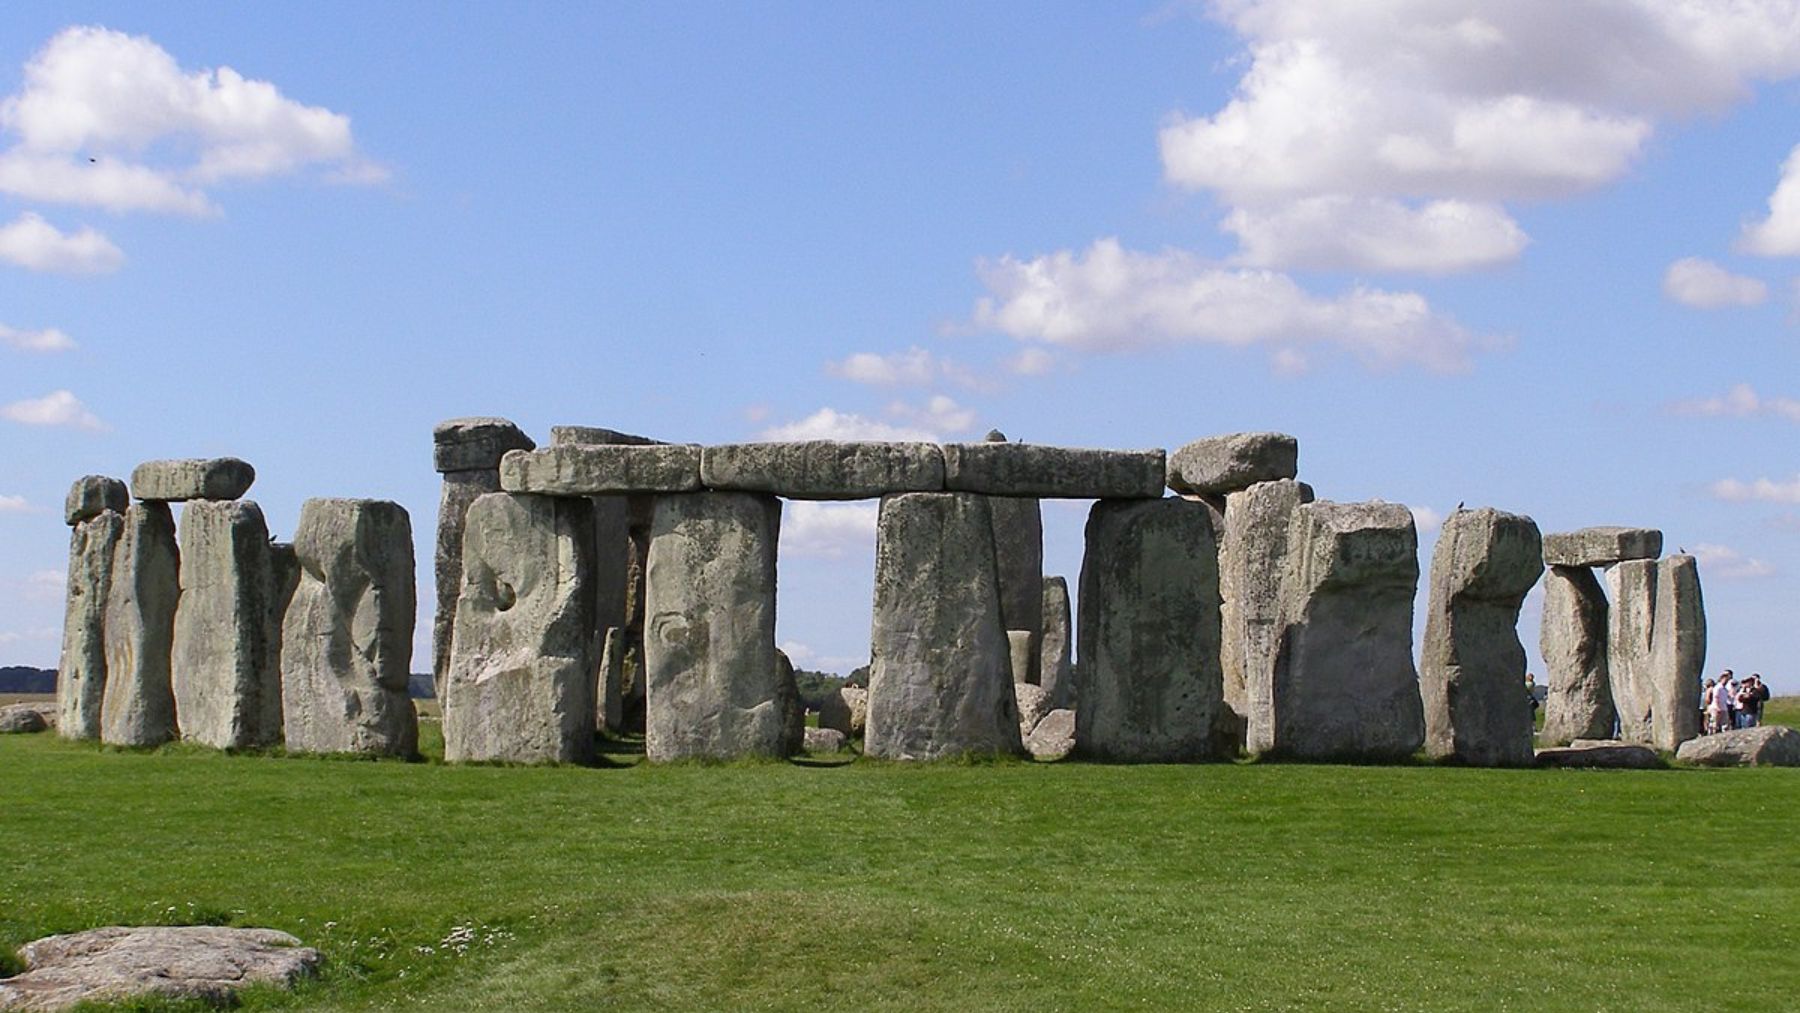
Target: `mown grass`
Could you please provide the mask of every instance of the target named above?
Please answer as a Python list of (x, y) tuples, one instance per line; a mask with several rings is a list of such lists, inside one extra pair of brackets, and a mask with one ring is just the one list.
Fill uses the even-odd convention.
[(0, 740), (0, 946), (103, 924), (218, 922), (283, 928), (326, 952), (327, 973), (293, 994), (252, 993), (248, 1009), (811, 1009), (940, 1010), (1233, 1009), (1787, 1009), (1800, 991), (1800, 770), (1599, 772), (1281, 765), (1215, 766), (788, 764), (517, 768), (222, 755), (183, 747), (127, 753), (35, 735)]

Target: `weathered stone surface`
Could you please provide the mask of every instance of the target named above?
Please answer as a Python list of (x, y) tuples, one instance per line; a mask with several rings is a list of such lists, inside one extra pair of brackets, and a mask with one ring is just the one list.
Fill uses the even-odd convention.
[(1051, 498), (1160, 498), (1164, 492), (1166, 458), (1163, 450), (1123, 451), (1056, 447), (1016, 443), (985, 442), (944, 444), (945, 489), (994, 495)]
[(1654, 560), (1626, 560), (1606, 569), (1606, 579), (1610, 598), (1607, 639), (1609, 687), (1618, 718), (1621, 740), (1633, 743), (1651, 743), (1654, 677), (1651, 656), (1654, 645), (1654, 624), (1657, 589), (1658, 566)]
[(623, 718), (623, 692), (625, 643), (623, 628), (615, 626), (607, 629), (603, 635), (596, 694), (596, 724), (603, 732), (616, 733), (622, 730)]
[(442, 701), (446, 761), (583, 762), (593, 759), (595, 731), (594, 684), (598, 661), (590, 574), (593, 530), (591, 504), (584, 499), (492, 493), (480, 497), (469, 507), (463, 545), (463, 582), (458, 598), (451, 658)]
[(1029, 652), (1024, 656), (1023, 681), (1035, 684), (1041, 682), (1037, 646), (1042, 634), (1043, 584), (1043, 544), (1040, 502), (1036, 499), (1019, 497), (991, 497), (989, 505), (994, 533), (1002, 621), (1008, 631), (1023, 631), (1029, 635)]
[[(632, 623), (630, 611), (634, 593), (641, 602), (641, 566), (634, 571), (632, 564), (632, 530), (634, 513), (641, 515), (641, 525), (648, 529), (651, 496), (603, 495), (591, 497), (595, 521), (595, 542), (593, 582), (599, 635), (604, 638), (608, 629), (620, 628), (625, 639), (618, 656), (620, 675), (624, 672), (625, 650), (641, 641), (641, 621)], [(654, 440), (605, 428), (580, 426), (557, 426), (552, 428), (552, 446), (609, 445), (656, 445)], [(616, 720), (610, 727), (616, 730), (620, 727)], [(634, 574), (640, 586), (633, 587)]]
[(214, 459), (184, 459), (152, 461), (139, 464), (131, 475), (130, 494), (138, 500), (175, 502), (195, 500), (230, 501), (243, 497), (254, 482), (255, 470), (249, 463), (236, 458), (227, 457)]
[(1280, 585), (1287, 566), (1289, 537), (1293, 514), (1301, 504), (1314, 501), (1312, 488), (1290, 479), (1258, 483), (1227, 495), (1220, 552), (1221, 625), (1222, 631), (1221, 661), (1225, 702), (1237, 719), (1231, 723), (1236, 746), (1242, 747), (1249, 738), (1266, 743), (1273, 739), (1273, 692), (1275, 665), (1282, 630)]
[(234, 749), (270, 745), (280, 738), (279, 702), (280, 686), (271, 618), (274, 589), (268, 532), (260, 507), (249, 501), (194, 501), (184, 509), (180, 530), (180, 597), (173, 626), (171, 671), (178, 723), (182, 738), (217, 748)]
[(653, 761), (788, 755), (788, 716), (775, 642), (776, 558), (781, 507), (776, 497), (749, 493), (711, 492), (657, 497), (646, 571), (646, 755)]
[(1023, 754), (1006, 634), (1001, 621), (991, 513), (985, 497), (954, 493), (907, 493), (883, 498), (878, 523), (871, 665), (865, 754), (890, 759), (933, 759), (959, 754)]
[(819, 716), (819, 727), (839, 730), (849, 737), (861, 737), (865, 734), (868, 702), (868, 690), (860, 688), (845, 686), (827, 693), (822, 701)]
[(72, 529), (66, 583), (64, 625), (57, 684), (59, 709), (58, 732), (65, 738), (83, 740), (99, 738), (107, 673), (105, 649), (105, 619), (111, 583), (115, 550), (124, 530), (124, 519), (119, 513), (108, 510), (90, 519), (78, 522)]
[(51, 727), (51, 722), (47, 719), (39, 705), (27, 703), (0, 706), (0, 734), (26, 734), (44, 731)]
[(551, 441), (553, 445), (654, 445), (662, 442), (650, 438), (603, 427), (560, 425), (551, 427)]
[(804, 729), (803, 749), (808, 753), (833, 753), (840, 752), (846, 747), (847, 739), (844, 733), (836, 729), (808, 727)]
[(1036, 643), (1030, 630), (1016, 630), (1008, 629), (1007, 634), (1010, 670), (1015, 684), (1032, 684), (1031, 676), (1034, 670)]
[(199, 1001), (219, 1006), (231, 1005), (239, 989), (252, 985), (290, 987), (299, 979), (315, 973), (322, 959), (318, 950), (302, 947), (295, 937), (272, 929), (201, 926), (112, 927), (44, 938), (26, 944), (19, 952), (27, 970), (0, 982), (0, 1011), (60, 1011), (82, 1003), (108, 1003), (128, 1000)]
[(1037, 760), (1053, 760), (1065, 756), (1074, 749), (1077, 719), (1075, 711), (1060, 707), (1049, 712), (1037, 723), (1025, 743), (1029, 753)]
[(511, 451), (501, 462), (501, 486), (505, 491), (563, 496), (588, 496), (633, 493), (683, 492), (700, 490), (701, 448), (697, 445), (561, 445), (535, 451)]
[(489, 471), (497, 469), (503, 456), (511, 450), (535, 450), (536, 443), (511, 421), (496, 417), (469, 417), (446, 420), (433, 428), (434, 468), (441, 473), (464, 471)]
[(1294, 479), (1297, 474), (1298, 447), (1296, 439), (1290, 435), (1270, 432), (1255, 432), (1205, 438), (1188, 443), (1170, 454), (1167, 463), (1167, 485), (1175, 492), (1192, 495), (1220, 495), (1247, 489), (1258, 483)]
[(105, 625), (107, 683), (101, 718), (101, 739), (108, 744), (124, 746), (155, 746), (172, 739), (178, 734), (171, 671), (174, 623), (180, 594), (180, 559), (175, 521), (167, 502), (132, 503), (124, 515), (123, 534), (116, 548)]
[(269, 546), (270, 580), (270, 595), (268, 625), (270, 644), (269, 664), (278, 679), (275, 691), (266, 695), (263, 702), (263, 720), (266, 727), (281, 729), (285, 739), (284, 702), (279, 683), (284, 646), (282, 632), (288, 609), (300, 585), (302, 569), (297, 552), (292, 542), (271, 542)]
[(1426, 722), (1426, 752), (1434, 758), (1478, 766), (1527, 766), (1533, 763), (1533, 704), (1524, 685), (1527, 658), (1516, 629), (1524, 598), (1543, 572), (1541, 535), (1531, 518), (1485, 508), (1453, 512), (1444, 522), (1436, 544), (1430, 574), (1427, 621), (1420, 670), (1420, 683)]
[(1662, 553), (1663, 533), (1656, 529), (1620, 527), (1590, 527), (1571, 532), (1552, 533), (1543, 536), (1544, 563), (1551, 566), (1584, 567), (1601, 567), (1628, 560), (1654, 560)]
[(1059, 575), (1043, 578), (1042, 615), (1042, 632), (1039, 644), (1039, 685), (1043, 687), (1053, 708), (1066, 708), (1073, 704), (1075, 696), (1072, 660), (1072, 617), (1066, 579)]
[(1022, 736), (1029, 736), (1039, 722), (1052, 709), (1047, 693), (1040, 687), (1026, 683), (1014, 682), (1015, 697), (1020, 715), (1020, 728)]
[(1676, 759), (1682, 762), (1706, 766), (1800, 766), (1800, 731), (1782, 726), (1760, 726), (1700, 736), (1683, 742), (1676, 753)]
[(806, 708), (798, 688), (794, 664), (786, 653), (778, 649), (775, 653), (777, 670), (776, 701), (783, 718), (781, 746), (784, 756), (796, 755), (804, 750), (806, 738)]
[(1598, 579), (1590, 568), (1551, 566), (1546, 573), (1540, 634), (1540, 652), (1547, 669), (1545, 720), (1539, 740), (1550, 745), (1611, 735), (1616, 719), (1609, 681), (1607, 658), (1608, 603)]
[(407, 692), (416, 608), (411, 522), (403, 506), (383, 500), (309, 499), (303, 504), (293, 546), (299, 569), (297, 584), (282, 625), (281, 679), (285, 741), (290, 752), (413, 755), (417, 752), (417, 713)]
[(1688, 555), (1674, 555), (1659, 561), (1651, 659), (1651, 744), (1662, 751), (1675, 751), (1680, 744), (1700, 734), (1700, 687), (1706, 654), (1707, 634), (1703, 600), (1696, 559)]
[(1580, 768), (1637, 769), (1656, 769), (1666, 766), (1656, 752), (1646, 746), (1620, 742), (1573, 742), (1569, 746), (1537, 750), (1536, 759), (1541, 766)]
[(92, 519), (107, 511), (111, 511), (122, 515), (128, 507), (130, 498), (126, 484), (118, 479), (90, 474), (75, 481), (65, 499), (65, 522), (70, 526)]
[(1281, 632), (1271, 691), (1273, 717), (1262, 739), (1253, 724), (1247, 746), (1253, 752), (1310, 759), (1353, 760), (1399, 760), (1412, 755), (1424, 741), (1423, 707), (1411, 647), (1412, 611), (1418, 577), (1417, 540), (1412, 516), (1405, 506), (1378, 502), (1354, 504), (1315, 502), (1295, 508), (1288, 544), (1288, 564), (1282, 581)]
[(1218, 559), (1213, 521), (1206, 505), (1175, 498), (1143, 502), (1103, 500), (1094, 506), (1088, 518), (1079, 597), (1081, 678), (1078, 692), (1076, 744), (1084, 756), (1131, 762), (1183, 762), (1217, 758), (1211, 729), (1223, 704), (1220, 662), (1220, 601)]
[(441, 490), (434, 553), (436, 608), (433, 621), (432, 670), (436, 695), (442, 700), (449, 664), (457, 600), (461, 590), (463, 545), (468, 507), (480, 496), (499, 491), (499, 475), (496, 469), (457, 471), (444, 474)]
[(701, 483), (710, 489), (765, 492), (793, 499), (838, 500), (873, 498), (890, 493), (912, 491), (940, 491), (945, 487), (942, 449), (931, 443), (810, 440), (806, 441), (727, 444), (705, 447), (701, 453)]

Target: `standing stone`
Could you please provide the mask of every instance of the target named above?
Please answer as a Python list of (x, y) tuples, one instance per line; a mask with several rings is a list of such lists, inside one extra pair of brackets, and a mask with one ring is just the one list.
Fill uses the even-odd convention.
[(910, 493), (883, 497), (878, 522), (870, 682), (865, 754), (890, 759), (927, 760), (962, 754), (1023, 754), (1005, 629), (1001, 617), (991, 514), (986, 497), (963, 493)]
[(827, 693), (821, 703), (819, 714), (819, 727), (838, 730), (848, 738), (861, 738), (865, 735), (868, 700), (868, 693), (866, 689), (848, 686), (843, 686)]
[(646, 572), (645, 666), (647, 677), (645, 746), (651, 761), (789, 755), (787, 703), (775, 643), (776, 561), (781, 506), (777, 497), (755, 493), (711, 492), (660, 496), (656, 501)]
[(417, 752), (417, 713), (407, 692), (416, 609), (412, 533), (408, 513), (397, 503), (376, 500), (310, 499), (303, 504), (293, 547), (300, 573), (282, 627), (281, 677), (285, 741), (289, 751), (315, 753), (363, 753), (411, 756)]
[(1262, 481), (1226, 495), (1220, 561), (1222, 646), (1221, 657), (1225, 701), (1244, 731), (1238, 742), (1272, 742), (1274, 714), (1273, 693), (1275, 666), (1282, 631), (1280, 586), (1288, 563), (1289, 534), (1295, 510), (1314, 499), (1310, 485), (1290, 480)]
[(1675, 752), (1683, 742), (1700, 735), (1700, 686), (1706, 654), (1706, 628), (1704, 607), (1696, 560), (1690, 555), (1674, 555), (1659, 561), (1654, 614), (1654, 637), (1651, 653), (1651, 745), (1662, 751)]
[(597, 688), (596, 723), (599, 729), (608, 733), (618, 733), (622, 728), (624, 643), (624, 629), (616, 626), (607, 629), (602, 640)]
[(1205, 505), (1181, 498), (1141, 501), (1101, 500), (1089, 514), (1080, 584), (1080, 653), (1082, 668), (1076, 712), (1076, 749), (1084, 756), (1131, 762), (1184, 762), (1216, 758), (1213, 728), (1222, 705), (1220, 600), (1218, 558), (1212, 516)]
[(124, 531), (124, 517), (107, 508), (90, 518), (75, 521), (71, 534), (62, 645), (58, 679), (58, 733), (65, 738), (86, 740), (100, 738), (103, 698), (106, 685), (105, 622), (116, 547)]
[[(270, 573), (270, 596), (269, 625), (270, 647), (269, 664), (279, 680), (284, 649), (282, 630), (289, 608), (300, 585), (302, 568), (294, 543), (271, 542), (269, 549)], [(284, 700), (279, 684), (275, 692), (268, 694), (264, 700), (262, 719), (265, 727), (281, 729), (285, 740)]]
[(1546, 575), (1539, 648), (1547, 669), (1547, 691), (1542, 741), (1548, 745), (1563, 745), (1575, 739), (1602, 739), (1611, 737), (1616, 718), (1608, 675), (1607, 651), (1608, 603), (1594, 571), (1586, 567), (1550, 566)]
[(587, 762), (593, 760), (595, 744), (594, 682), (597, 669), (593, 593), (590, 583), (593, 528), (590, 503), (584, 499), (494, 493), (481, 496), (467, 510), (451, 656), (442, 701), (446, 761)]
[(180, 597), (173, 630), (171, 671), (178, 723), (183, 738), (220, 749), (241, 749), (274, 744), (282, 735), (278, 717), (280, 688), (271, 620), (275, 592), (268, 531), (260, 508), (251, 501), (195, 500), (185, 506), (180, 527)]
[(793, 756), (805, 751), (807, 733), (805, 704), (800, 695), (794, 665), (786, 653), (778, 649), (776, 653), (777, 673), (777, 702), (783, 716), (782, 737), (782, 756)]
[(1652, 741), (1651, 729), (1653, 704), (1651, 671), (1658, 568), (1656, 560), (1627, 560), (1608, 567), (1606, 577), (1610, 599), (1607, 639), (1609, 686), (1619, 722), (1619, 738), (1625, 742), (1647, 744)]
[(1040, 686), (1046, 691), (1052, 709), (1070, 708), (1075, 700), (1072, 659), (1072, 615), (1066, 580), (1060, 576), (1050, 576), (1043, 579), (1042, 626), (1039, 654)]
[(1484, 508), (1456, 511), (1444, 522), (1432, 560), (1427, 622), (1419, 675), (1427, 728), (1426, 749), (1431, 756), (1477, 766), (1529, 766), (1534, 762), (1532, 704), (1525, 686), (1526, 656), (1516, 630), (1522, 602), (1543, 571), (1541, 536), (1536, 524), (1527, 517)]
[(122, 515), (126, 512), (130, 499), (127, 486), (120, 480), (104, 476), (90, 475), (77, 480), (72, 486), (65, 500), (65, 523), (72, 527), (83, 521), (95, 518), (108, 510)]
[(171, 678), (173, 629), (180, 593), (180, 560), (175, 522), (167, 502), (133, 503), (124, 514), (124, 530), (115, 552), (105, 626), (107, 685), (102, 709), (101, 738), (107, 745), (152, 747), (173, 739), (177, 733), (176, 711)]
[(1288, 563), (1281, 584), (1281, 632), (1271, 688), (1272, 720), (1259, 738), (1254, 725), (1248, 747), (1252, 752), (1309, 759), (1354, 760), (1401, 760), (1417, 751), (1425, 737), (1422, 701), (1411, 649), (1413, 605), (1419, 573), (1416, 531), (1411, 513), (1405, 506), (1378, 502), (1354, 504), (1314, 502), (1296, 508), (1288, 541)]
[(434, 428), (434, 466), (443, 476), (435, 544), (436, 610), (433, 617), (432, 670), (437, 698), (442, 699), (449, 663), (457, 599), (461, 587), (463, 543), (467, 509), (479, 496), (500, 491), (499, 464), (505, 453), (514, 449), (535, 449), (535, 443), (510, 421), (498, 418), (476, 417), (447, 420)]
[(1035, 668), (1035, 638), (1029, 630), (1008, 630), (1007, 634), (1010, 669), (1014, 683), (1035, 685), (1030, 678)]
[[(1043, 539), (1040, 501), (1034, 498), (997, 496), (990, 498), (989, 506), (994, 532), (1002, 621), (1007, 631), (1025, 631), (1029, 636), (1031, 653), (1026, 654), (1025, 678), (1015, 680), (1035, 684), (1042, 680), (1035, 652), (1042, 635), (1043, 575)], [(985, 437), (989, 444), (1007, 442), (1004, 434), (995, 429)]]

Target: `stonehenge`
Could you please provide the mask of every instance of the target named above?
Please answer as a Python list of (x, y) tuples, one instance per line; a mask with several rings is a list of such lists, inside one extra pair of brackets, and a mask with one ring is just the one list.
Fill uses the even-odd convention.
[[(1345, 762), (1431, 758), (1481, 767), (1582, 761), (1535, 755), (1517, 611), (1540, 576), (1546, 584), (1539, 646), (1548, 668), (1546, 746), (1612, 737), (1667, 753), (1695, 737), (1706, 628), (1698, 565), (1649, 528), (1590, 528), (1541, 536), (1531, 518), (1490, 509), (1459, 510), (1444, 522), (1432, 559), (1420, 659), (1415, 667), (1411, 629), (1421, 561), (1411, 512), (1399, 504), (1321, 502), (1298, 476), (1298, 441), (1282, 433), (1242, 433), (1196, 440), (1173, 451), (1084, 449), (1009, 442), (997, 430), (980, 442), (665, 443), (598, 426), (556, 426), (545, 448), (504, 418), (454, 418), (433, 429), (433, 464), (441, 479), (431, 664), (448, 762), (593, 763), (599, 735), (642, 735), (650, 762), (796, 756), (810, 740), (794, 666), (775, 641), (780, 501), (879, 499), (868, 686), (828, 691), (817, 724), (884, 760), (1077, 755), (1108, 762), (1200, 762), (1238, 755)], [(291, 543), (275, 542), (249, 492), (255, 469), (226, 457), (140, 463), (127, 483), (97, 475), (76, 480), (63, 504), (72, 537), (57, 724), (67, 736), (145, 748), (178, 738), (217, 748), (416, 757), (419, 719), (407, 689), (417, 611), (412, 522), (399, 503), (367, 499), (307, 499)], [(1078, 589), (1044, 571), (1042, 498), (1090, 499)]]
[(1452, 512), (1440, 530), (1431, 565), (1426, 627), (1419, 675), (1425, 713), (1427, 755), (1476, 766), (1528, 766), (1534, 762), (1532, 705), (1523, 688), (1527, 656), (1516, 632), (1520, 607), (1544, 569), (1542, 542), (1536, 523), (1526, 517), (1485, 508)]

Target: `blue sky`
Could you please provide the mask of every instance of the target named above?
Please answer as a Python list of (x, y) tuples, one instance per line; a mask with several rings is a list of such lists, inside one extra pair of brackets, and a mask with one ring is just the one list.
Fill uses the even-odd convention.
[[(1427, 567), (1435, 521), (1460, 502), (1528, 513), (1547, 531), (1599, 523), (1652, 524), (1700, 558), (1712, 636), (1708, 667), (1763, 671), (1780, 690), (1799, 692), (1800, 436), (1800, 163), (1783, 172), (1800, 136), (1800, 3), (1230, 1), (1216, 4), (534, 5), (11, 4), (0, 10), (0, 585), (0, 664), (55, 664), (67, 538), (59, 505), (71, 479), (157, 457), (238, 454), (260, 470), (252, 495), (285, 537), (309, 495), (392, 497), (411, 510), (427, 585), (438, 479), (429, 466), (431, 424), (459, 414), (505, 414), (542, 440), (552, 424), (592, 424), (696, 443), (798, 435), (978, 437), (992, 426), (1034, 443), (1167, 448), (1216, 432), (1276, 428), (1300, 437), (1302, 474), (1326, 499), (1386, 498), (1415, 508)], [(873, 505), (789, 508), (782, 559), (779, 635), (802, 664), (847, 670), (867, 653)], [(1075, 577), (1086, 504), (1045, 503), (1046, 570)], [(1535, 593), (1521, 630), (1535, 653)]]

